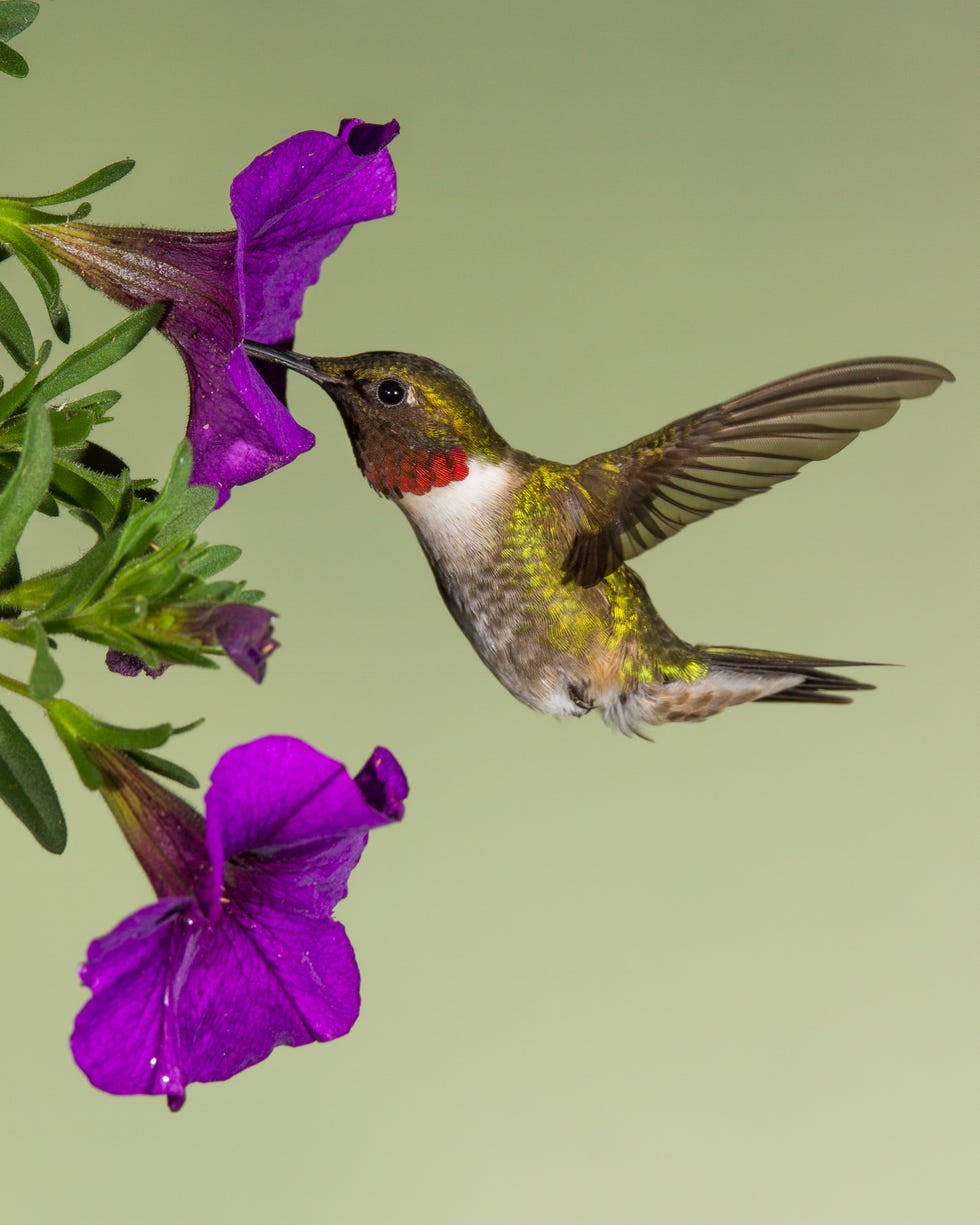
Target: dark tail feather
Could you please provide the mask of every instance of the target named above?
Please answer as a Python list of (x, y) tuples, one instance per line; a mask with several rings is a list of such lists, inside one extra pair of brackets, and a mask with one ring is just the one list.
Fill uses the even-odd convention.
[(823, 669), (837, 667), (881, 666), (866, 662), (805, 656), (779, 652), (732, 647), (707, 647), (701, 649), (711, 662), (723, 667), (754, 674), (790, 673), (802, 676), (802, 682), (756, 700), (763, 701), (792, 701), (831, 704), (846, 704), (853, 701), (848, 692), (875, 689), (873, 685)]

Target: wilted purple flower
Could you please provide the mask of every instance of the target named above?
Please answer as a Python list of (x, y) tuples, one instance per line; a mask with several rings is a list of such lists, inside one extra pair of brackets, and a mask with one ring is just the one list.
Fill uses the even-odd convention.
[(268, 385), (241, 347), (244, 339), (289, 346), (305, 290), (318, 279), (321, 262), (337, 248), (355, 223), (391, 214), (395, 206), (395, 173), (385, 147), (398, 132), (397, 122), (377, 126), (348, 118), (335, 136), (314, 130), (294, 135), (256, 158), (231, 184), (231, 204), (237, 231), (202, 233), (90, 225), (78, 222), (26, 226), (50, 256), (72, 268), (91, 285), (130, 308), (166, 301), (170, 306), (158, 326), (180, 350), (190, 381), (191, 401), (188, 433), (194, 452), (194, 481), (218, 488), (220, 506), (232, 486), (252, 481), (287, 463), (314, 444), (314, 436), (294, 421), (272, 387), (282, 392), (283, 374), (272, 374)]
[(215, 638), (230, 660), (257, 682), (261, 682), (264, 678), (268, 658), (280, 644), (272, 638), (272, 614), (266, 609), (253, 605), (229, 603), (215, 606), (209, 619)]
[(105, 662), (109, 670), (117, 674), (129, 677), (133, 677), (144, 674), (153, 679), (159, 678), (167, 669), (170, 665), (166, 661), (158, 667), (149, 667), (137, 656), (111, 647), (106, 653)]
[[(272, 621), (276, 614), (258, 605), (231, 602), (222, 604), (190, 604), (164, 607), (154, 611), (137, 626), (128, 627), (131, 636), (146, 639), (157, 652), (165, 653), (168, 644), (184, 647), (220, 647), (234, 664), (258, 683), (264, 679), (268, 658), (280, 645), (272, 636)], [(155, 679), (171, 665), (166, 660), (157, 668), (148, 666), (139, 656), (112, 648), (107, 651), (105, 662), (110, 671), (130, 677), (143, 673)]]
[(223, 1080), (266, 1058), (277, 1045), (299, 1045), (338, 1038), (350, 1029), (359, 1012), (359, 970), (344, 928), (331, 917), (373, 828), (401, 818), (408, 787), (400, 765), (386, 749), (378, 748), (353, 780), (342, 765), (293, 737), (270, 736), (230, 750), (218, 761), (205, 799), (206, 819), (115, 750), (89, 746), (104, 779), (104, 795), (160, 898), (90, 945), (80, 979), (94, 994), (77, 1016), (71, 1043), (75, 1060), (96, 1087), (115, 1094), (166, 1094), (171, 1109), (180, 1109), (189, 1083)]

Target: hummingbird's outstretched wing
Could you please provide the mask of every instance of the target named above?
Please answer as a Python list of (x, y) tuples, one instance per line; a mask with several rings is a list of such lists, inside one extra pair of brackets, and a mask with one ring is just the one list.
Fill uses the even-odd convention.
[(805, 463), (834, 455), (864, 430), (881, 426), (893, 416), (902, 400), (931, 394), (941, 383), (955, 377), (941, 365), (920, 359), (881, 357), (830, 364), (772, 383), (680, 420), (628, 446), (588, 458), (572, 470), (582, 493), (577, 505), (579, 527), (564, 561), (566, 580), (590, 587), (628, 560), (679, 531), (684, 526), (794, 476)]

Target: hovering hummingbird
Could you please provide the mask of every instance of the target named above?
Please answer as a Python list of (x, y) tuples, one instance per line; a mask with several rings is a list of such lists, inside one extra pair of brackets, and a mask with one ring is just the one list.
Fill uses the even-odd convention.
[(731, 647), (692, 645), (677, 636), (658, 615), (639, 576), (625, 562), (698, 520), (793, 477), (804, 464), (839, 452), (862, 431), (881, 426), (896, 413), (901, 400), (928, 395), (953, 374), (926, 360), (884, 357), (846, 361), (805, 371), (689, 416), (632, 443), (570, 465), (545, 460), (511, 447), (493, 427), (469, 386), (457, 374), (428, 358), (395, 352), (369, 352), (342, 358), (308, 357), (247, 341), (248, 353), (305, 374), (328, 392), (343, 418), (359, 468), (376, 492), (400, 505), (416, 533), (448, 609), (485, 664), (511, 693), (535, 710), (565, 717), (599, 709), (607, 722), (627, 735), (664, 722), (700, 720), (733, 705), (755, 700), (847, 703), (849, 691), (874, 688), (825, 668), (858, 666), (850, 661)]

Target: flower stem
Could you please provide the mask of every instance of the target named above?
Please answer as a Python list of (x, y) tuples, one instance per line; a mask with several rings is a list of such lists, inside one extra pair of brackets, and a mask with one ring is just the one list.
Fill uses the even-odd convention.
[(3, 674), (0, 674), (0, 686), (20, 695), (29, 698), (31, 695), (27, 685)]

